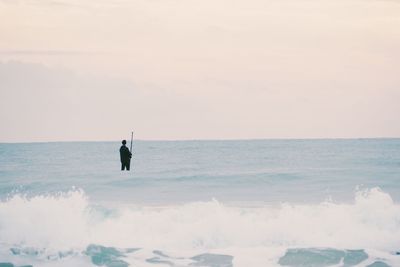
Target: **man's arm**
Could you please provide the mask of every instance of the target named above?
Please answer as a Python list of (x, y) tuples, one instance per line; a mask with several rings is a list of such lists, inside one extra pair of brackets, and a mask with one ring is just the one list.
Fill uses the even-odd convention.
[(119, 150), (120, 154), (120, 159), (122, 163), (122, 161), (124, 156), (124, 152), (122, 146)]
[(132, 154), (127, 147), (124, 147), (124, 154), (125, 158), (131, 158)]

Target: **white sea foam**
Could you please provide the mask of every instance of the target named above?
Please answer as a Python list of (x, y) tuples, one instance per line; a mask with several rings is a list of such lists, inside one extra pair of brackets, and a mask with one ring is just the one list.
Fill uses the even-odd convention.
[(273, 264), (285, 253), (285, 249), (292, 247), (326, 247), (340, 249), (363, 249), (387, 255), (400, 249), (400, 205), (394, 203), (391, 197), (377, 188), (357, 192), (353, 204), (343, 204), (327, 202), (316, 205), (300, 205), (284, 204), (277, 206), (262, 206), (255, 208), (247, 208), (227, 206), (217, 201), (191, 203), (183, 205), (158, 208), (154, 207), (123, 207), (110, 211), (102, 209), (90, 202), (82, 189), (56, 195), (41, 195), (28, 198), (17, 194), (0, 203), (0, 245), (3, 253), (11, 248), (20, 248), (20, 254), (29, 254), (41, 260), (47, 260), (60, 252), (71, 258), (84, 251), (89, 244), (97, 244), (122, 248), (143, 248), (137, 256), (157, 248), (174, 256), (184, 256), (189, 257), (199, 253), (209, 252), (234, 255), (235, 266), (246, 266), (246, 264)]

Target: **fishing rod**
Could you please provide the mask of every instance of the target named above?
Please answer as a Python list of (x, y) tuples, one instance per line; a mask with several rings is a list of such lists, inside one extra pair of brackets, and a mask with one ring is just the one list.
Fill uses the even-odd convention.
[(132, 130), (131, 137), (130, 150), (131, 154), (132, 152), (132, 148), (133, 136), (133, 132)]

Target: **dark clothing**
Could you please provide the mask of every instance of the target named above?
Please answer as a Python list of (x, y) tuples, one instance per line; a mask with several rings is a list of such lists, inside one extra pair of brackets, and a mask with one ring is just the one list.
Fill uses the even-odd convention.
[(125, 170), (125, 167), (128, 172), (130, 169), (130, 158), (128, 161), (122, 162), (121, 163), (121, 171)]
[(126, 168), (128, 170), (130, 170), (130, 162), (132, 155), (132, 154), (129, 150), (125, 145), (122, 145), (120, 149), (120, 154), (121, 166), (121, 170), (124, 170)]

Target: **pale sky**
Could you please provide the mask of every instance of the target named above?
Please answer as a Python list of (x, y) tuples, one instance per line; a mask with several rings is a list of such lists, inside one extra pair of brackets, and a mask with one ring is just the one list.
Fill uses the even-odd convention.
[(60, 141), (77, 140), (118, 140), (129, 137), (132, 129), (137, 139), (240, 139), (263, 138), (339, 138), (400, 137), (400, 0), (128, 0), (0, 0), (0, 142)]

